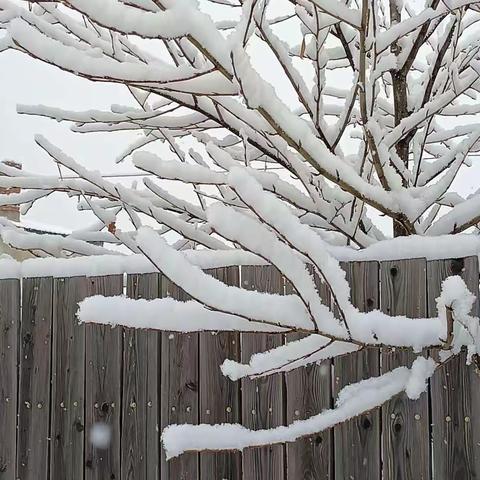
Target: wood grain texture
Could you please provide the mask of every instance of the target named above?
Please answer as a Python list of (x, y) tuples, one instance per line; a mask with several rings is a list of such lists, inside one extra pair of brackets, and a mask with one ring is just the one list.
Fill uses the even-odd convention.
[[(332, 363), (329, 359), (319, 365), (313, 364), (285, 373), (286, 391), (286, 423), (290, 424), (297, 420), (306, 419), (332, 406), (332, 392), (331, 371)], [(296, 480), (300, 478), (308, 480), (320, 480), (333, 478), (334, 467), (333, 462), (333, 430), (331, 429), (308, 438), (303, 438), (286, 445), (287, 480)], [(319, 277), (315, 274), (315, 282), (321, 299), (324, 304), (330, 305), (330, 293), (325, 283), (321, 282)], [(292, 333), (286, 335), (286, 342), (294, 341), (306, 336), (302, 334)], [(287, 281), (285, 289), (286, 294), (295, 293), (292, 285)]]
[[(431, 474), (430, 461), (430, 424), (428, 394), (423, 394), (417, 401), (411, 401), (402, 393), (384, 405), (382, 409), (384, 480), (428, 480)], [(381, 289), (381, 310), (391, 315), (406, 315), (413, 318), (426, 316), (426, 261), (421, 259), (386, 262), (380, 263)], [(401, 365), (410, 366), (417, 355), (403, 351), (389, 352), (384, 351), (382, 355), (382, 372), (390, 371)]]
[(85, 390), (85, 326), (79, 325), (76, 316), (79, 301), (83, 300), (87, 294), (87, 279), (83, 277), (54, 279), (54, 287), (52, 349), (52, 383), (50, 473), (51, 478), (63, 478), (82, 479), (84, 471)]
[[(121, 327), (112, 328), (108, 326), (96, 325), (86, 325), (86, 355), (85, 360), (86, 370), (85, 421), (86, 425), (85, 448), (85, 480), (115, 480), (120, 479), (120, 430), (121, 406), (122, 353), (122, 342), (123, 332)], [(88, 296), (99, 294), (107, 296), (118, 295), (123, 292), (123, 275), (103, 277), (93, 277), (88, 279)], [(92, 427), (96, 424), (106, 424), (110, 428), (111, 438), (108, 447), (100, 448), (93, 445), (91, 441), (91, 435)]]
[[(479, 442), (480, 408), (480, 377), (474, 372), (474, 368), (465, 366), (467, 355), (463, 352), (456, 357), (451, 359), (434, 373), (431, 381), (433, 443), (433, 459), (435, 480), (471, 480), (480, 478), (480, 446)], [(462, 275), (470, 291), (478, 297), (478, 260), (475, 256), (464, 259), (431, 261), (427, 263), (428, 281), (428, 312), (430, 317), (438, 315), (435, 300), (440, 294), (442, 280), (451, 275)], [(473, 315), (478, 315), (478, 300), (474, 307)]]
[(50, 407), (51, 349), (53, 280), (49, 278), (23, 279), (22, 314), (20, 340), (20, 370), (18, 412), (17, 465), (17, 478), (24, 480), (41, 480), (48, 479), (50, 438)]
[(20, 323), (20, 281), (11, 279), (0, 281), (0, 370), (0, 430), (2, 438), (0, 442), (0, 480), (15, 480), (16, 446), (17, 402), (17, 362), (18, 334)]
[[(469, 402), (471, 413), (468, 423), (470, 425), (465, 426), (466, 445), (473, 445), (474, 449), (473, 456), (469, 458), (469, 465), (471, 466), (472, 478), (476, 479), (480, 478), (480, 370), (471, 366), (465, 366), (468, 380), (464, 387), (466, 394), (466, 403)], [(465, 272), (463, 276), (467, 286), (472, 293), (476, 296), (476, 300), (473, 305), (472, 314), (477, 317), (480, 317), (480, 301), (479, 280), (480, 278), (478, 257), (469, 257), (465, 259)]]
[[(374, 480), (381, 480), (381, 461), (380, 448), (381, 420), (380, 411), (376, 409), (335, 427), (334, 431), (335, 445), (335, 480), (363, 479)], [(362, 311), (370, 311), (379, 307), (380, 302), (379, 291), (379, 267), (377, 262), (357, 262), (343, 265), (351, 288), (351, 302)], [(364, 351), (337, 358), (334, 362), (334, 396), (336, 397), (341, 389), (349, 384), (355, 383), (366, 378), (379, 375), (379, 351), (375, 349), (365, 349)]]
[[(161, 385), (160, 391), (161, 397), (161, 430), (168, 425), (173, 424), (189, 423), (196, 424), (199, 418), (199, 371), (198, 367), (199, 357), (199, 333), (180, 334), (175, 332), (162, 332)], [(161, 455), (161, 479), (195, 480), (199, 478), (199, 455), (195, 453), (188, 453), (167, 462), (165, 458), (165, 453), (162, 448)], [(162, 296), (170, 296), (179, 300), (186, 301), (188, 297), (185, 292), (164, 278), (162, 278)]]
[[(121, 446), (121, 471), (122, 479), (129, 480), (155, 480), (159, 478), (159, 454), (160, 438), (159, 425), (160, 421), (158, 395), (160, 367), (160, 334), (152, 330), (148, 331), (136, 330), (131, 328), (124, 331), (122, 411)], [(127, 295), (132, 298), (154, 299), (159, 297), (160, 274), (144, 274), (142, 275), (127, 275)]]
[[(383, 479), (471, 480), (480, 478), (480, 378), (473, 367), (465, 367), (465, 353), (451, 360), (433, 376), (430, 388), (430, 406), (426, 395), (412, 403), (402, 394), (381, 408), (336, 427), (333, 436), (330, 431), (287, 445), (245, 450), (243, 457), (237, 453), (215, 453), (187, 454), (167, 463), (158, 440), (163, 427), (172, 423), (194, 423), (241, 422), (249, 428), (269, 428), (309, 416), (330, 406), (336, 393), (346, 384), (411, 363), (414, 355), (401, 352), (382, 352), (380, 368), (378, 352), (366, 351), (334, 360), (333, 377), (319, 365), (255, 381), (231, 382), (222, 376), (218, 367), (226, 357), (248, 362), (251, 354), (283, 344), (283, 335), (220, 333), (187, 334), (146, 332), (93, 325), (78, 325), (75, 316), (78, 301), (91, 294), (115, 295), (123, 292), (122, 276), (94, 278), (24, 279), (21, 307), (19, 280), (0, 280), (0, 358), (2, 362), (0, 374), (0, 480), (116, 479), (247, 480), (282, 479), (379, 480), (383, 460)], [(479, 316), (478, 286), (479, 270), (476, 256), (462, 260), (384, 262), (380, 265), (381, 291), (379, 300), (378, 266), (373, 262), (351, 264), (345, 267), (352, 286), (352, 302), (364, 311), (380, 306), (387, 313), (414, 316), (434, 316), (442, 279), (452, 274), (461, 274), (470, 290), (478, 297), (472, 314)], [(131, 275), (128, 279), (128, 295), (137, 298), (154, 298), (159, 294), (187, 300), (186, 294), (157, 275)], [(287, 294), (292, 290), (275, 268), (242, 267), (242, 287)], [(112, 428), (112, 441), (107, 450), (95, 449), (90, 442), (90, 429), (95, 422), (107, 422)], [(223, 268), (209, 272), (228, 284), (237, 285), (239, 281), (237, 268)], [(317, 284), (321, 297), (328, 296), (324, 285)], [(299, 336), (288, 334), (288, 341)]]
[[(252, 429), (272, 428), (284, 424), (285, 420), (284, 409), (284, 378), (281, 374), (253, 380), (247, 379), (242, 379), (242, 415), (243, 425)], [(245, 480), (283, 479), (285, 471), (285, 448), (281, 445), (248, 449), (243, 452), (243, 476)], [(246, 289), (274, 293), (284, 293), (284, 281), (280, 273), (274, 267), (241, 267), (241, 286)], [(283, 334), (263, 334), (249, 333), (241, 335), (242, 355), (242, 362), (247, 364), (252, 354), (269, 350), (283, 344)]]
[[(233, 332), (207, 332), (199, 334), (199, 390), (200, 394), (199, 417), (200, 423), (239, 423), (241, 419), (241, 403), (240, 381), (233, 382), (221, 373), (220, 367), (225, 359), (240, 361), (240, 334)], [(200, 479), (218, 479), (241, 480), (241, 454), (237, 452), (223, 452), (215, 453), (205, 452), (200, 454)], [(216, 268), (207, 272), (228, 285), (239, 286), (239, 267)]]

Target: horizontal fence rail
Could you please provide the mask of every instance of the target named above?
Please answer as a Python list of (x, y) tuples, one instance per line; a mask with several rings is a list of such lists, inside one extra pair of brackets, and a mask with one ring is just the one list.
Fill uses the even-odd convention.
[[(480, 378), (473, 367), (466, 367), (464, 354), (452, 360), (435, 373), (425, 394), (417, 401), (410, 401), (403, 393), (380, 408), (333, 428), (291, 444), (249, 449), (244, 452), (190, 453), (166, 462), (160, 443), (161, 430), (171, 423), (240, 423), (252, 429), (271, 428), (303, 419), (334, 406), (336, 395), (346, 385), (412, 362), (414, 355), (406, 352), (369, 349), (279, 375), (233, 382), (222, 376), (219, 366), (227, 358), (247, 362), (251, 355), (299, 338), (301, 334), (262, 334), (226, 332), (180, 334), (78, 324), (75, 315), (78, 301), (93, 294), (118, 295), (149, 299), (168, 296), (187, 301), (188, 296), (158, 273), (97, 277), (0, 279), (0, 480), (157, 480), (266, 480), (328, 479), (333, 480), (463, 480), (480, 478)], [(460, 274), (478, 299), (480, 274), (476, 256), (463, 259), (427, 261), (423, 259), (343, 264), (351, 287), (352, 302), (363, 311), (379, 309), (392, 315), (404, 314), (413, 317), (436, 316), (436, 303), (443, 279), (452, 274)], [(260, 266), (216, 268), (207, 272), (229, 285), (287, 295), (293, 289), (274, 268)], [(102, 448), (98, 441), (98, 424), (109, 424), (111, 436)], [(327, 287), (317, 278), (317, 288), (324, 303), (331, 304)], [(473, 314), (479, 315), (479, 303), (477, 299)]]

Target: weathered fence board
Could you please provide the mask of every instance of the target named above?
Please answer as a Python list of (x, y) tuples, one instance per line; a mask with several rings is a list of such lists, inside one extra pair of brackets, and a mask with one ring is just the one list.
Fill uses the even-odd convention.
[[(430, 476), (430, 443), (429, 436), (430, 424), (428, 398), (425, 394), (415, 401), (410, 400), (402, 393), (382, 406), (384, 480), (428, 480)], [(390, 262), (384, 262), (380, 263), (381, 287), (381, 309), (391, 315), (406, 315), (413, 318), (426, 316), (426, 261), (421, 259)], [(403, 351), (384, 351), (382, 355), (382, 371), (390, 371), (399, 366), (405, 365), (410, 366), (416, 355)]]
[[(130, 329), (126, 329), (124, 336), (123, 361), (122, 416), (121, 443), (121, 474), (123, 480), (155, 480), (159, 478), (159, 424), (160, 424), (158, 395), (160, 366), (160, 336), (157, 332)], [(159, 297), (160, 279), (159, 274), (146, 274), (142, 275), (128, 275), (127, 282), (127, 295), (132, 298), (141, 299), (153, 299)]]
[[(199, 373), (198, 369), (199, 343), (199, 333), (182, 334), (165, 332), (161, 334), (162, 338), (161, 383), (160, 395), (162, 400), (161, 405), (161, 429), (172, 423), (198, 423), (199, 415), (198, 409), (199, 401)], [(199, 456), (195, 453), (189, 453), (173, 459), (167, 462), (165, 458), (165, 453), (161, 451), (161, 479), (195, 480), (199, 478)], [(176, 299), (185, 301), (189, 298), (185, 292), (164, 278), (162, 278), (162, 296), (170, 296)]]
[[(380, 480), (381, 476), (380, 434), (381, 422), (379, 409), (361, 415), (356, 418), (334, 428), (335, 448), (335, 480), (363, 479), (374, 480)], [(380, 300), (379, 293), (379, 267), (377, 262), (357, 262), (344, 265), (351, 290), (351, 302), (362, 311), (370, 311), (379, 307)], [(357, 382), (371, 376), (379, 376), (379, 353), (377, 349), (364, 349), (363, 351), (335, 359), (334, 366), (334, 397), (346, 385)]]
[(12, 480), (16, 479), (15, 471), (16, 447), (17, 403), (17, 354), (18, 344), (17, 339), (20, 320), (20, 282), (16, 280), (1, 280), (0, 285), (0, 363), (0, 433), (1, 437), (0, 446), (0, 479), (5, 480)]
[[(457, 357), (451, 359), (435, 373), (431, 380), (431, 397), (436, 406), (432, 410), (433, 446), (433, 459), (435, 480), (472, 480), (480, 477), (480, 446), (478, 442), (479, 434), (472, 424), (472, 419), (479, 418), (480, 412), (480, 377), (472, 372), (473, 368), (465, 369), (466, 357), (464, 352)], [(464, 260), (446, 260), (432, 261), (427, 263), (428, 287), (428, 300), (429, 316), (437, 316), (436, 299), (440, 294), (441, 282), (450, 275), (462, 275), (470, 291), (478, 296), (478, 261), (476, 257), (471, 257)], [(476, 301), (474, 314), (479, 315)]]
[[(113, 329), (109, 326), (93, 325), (86, 325), (86, 364), (85, 420), (86, 424), (85, 467), (85, 480), (120, 479), (120, 435), (122, 359), (122, 340), (123, 332), (121, 328)], [(96, 277), (88, 279), (88, 295), (102, 294), (106, 296), (117, 295), (123, 293), (123, 276)], [(105, 425), (109, 428), (111, 436), (109, 445), (104, 447), (92, 443), (92, 428), (97, 428)]]
[[(248, 379), (242, 380), (242, 417), (243, 423), (246, 427), (255, 429), (270, 428), (283, 425), (285, 421), (284, 410), (284, 378), (281, 374), (252, 380)], [(285, 460), (284, 455), (285, 446), (279, 445), (250, 449), (243, 453), (243, 479), (248, 480), (279, 479), (284, 477)], [(277, 270), (272, 267), (242, 267), (241, 276), (242, 287), (246, 289), (274, 293), (284, 293), (284, 279)], [(279, 334), (272, 335), (248, 333), (242, 335), (241, 341), (242, 355), (242, 362), (248, 362), (252, 354), (268, 350), (283, 344), (283, 335)]]
[[(233, 382), (221, 374), (220, 366), (226, 358), (240, 362), (240, 334), (233, 332), (206, 332), (199, 334), (199, 390), (200, 394), (199, 417), (200, 423), (241, 423), (241, 401), (240, 382)], [(225, 452), (215, 453), (205, 452), (200, 454), (200, 478), (241, 480), (241, 454), (237, 452)], [(208, 273), (228, 285), (239, 286), (239, 269), (235, 267), (213, 269)]]
[[(327, 360), (318, 365), (314, 363), (302, 368), (285, 373), (286, 391), (286, 423), (290, 424), (297, 420), (308, 418), (332, 406), (331, 361)], [(311, 437), (302, 439), (286, 445), (287, 479), (292, 480), (302, 479), (311, 480), (332, 478), (334, 470), (333, 459), (333, 430), (328, 430)], [(320, 297), (325, 305), (330, 305), (330, 294), (325, 283), (321, 282), (319, 278), (315, 275), (315, 282)], [(286, 335), (286, 342), (294, 341), (306, 336), (303, 334), (293, 333)], [(287, 294), (295, 293), (292, 286), (288, 281), (285, 289)]]
[(53, 279), (49, 278), (37, 278), (23, 280), (22, 316), (20, 330), (20, 369), (18, 409), (17, 472), (17, 478), (24, 480), (43, 480), (49, 478), (50, 400), (52, 308)]
[(63, 278), (54, 280), (53, 302), (52, 355), (52, 380), (51, 425), (50, 477), (55, 478), (61, 478), (82, 479), (84, 470), (84, 453), (85, 407), (84, 402), (85, 372), (85, 328), (79, 324), (75, 316), (78, 302), (85, 298), (88, 290), (86, 277)]
[[(302, 337), (298, 334), (276, 335), (223, 332), (186, 334), (79, 325), (76, 318), (77, 302), (92, 294), (117, 295), (124, 291), (122, 275), (91, 278), (41, 278), (0, 281), (0, 361), (0, 480), (71, 480), (165, 480), (169, 479), (192, 480), (298, 480), (394, 480), (473, 480), (480, 476), (480, 377), (473, 367), (465, 366), (465, 353), (448, 361), (432, 378), (428, 393), (413, 403), (401, 394), (377, 410), (364, 414), (333, 429), (285, 446), (278, 445), (230, 453), (190, 453), (167, 462), (159, 443), (161, 430), (170, 423), (198, 423), (239, 422), (252, 429), (275, 427), (306, 418), (332, 406), (341, 387), (412, 362), (415, 354), (398, 351), (363, 350), (358, 353), (279, 375), (236, 383), (222, 376), (219, 366), (227, 358), (249, 362), (251, 355)], [(404, 314), (411, 317), (436, 316), (436, 302), (444, 277), (461, 273), (471, 291), (478, 296), (479, 271), (477, 257), (462, 260), (429, 261), (362, 262), (345, 265), (353, 304), (363, 311), (379, 307), (390, 314)], [(274, 267), (230, 268), (208, 271), (228, 285), (282, 294), (294, 291)], [(168, 295), (180, 300), (190, 299), (184, 292), (157, 274), (127, 275), (127, 295), (147, 299)], [(92, 445), (91, 431), (95, 423), (108, 423), (112, 436), (109, 446)], [(326, 303), (330, 302), (328, 288), (317, 279), (317, 290)], [(473, 314), (479, 316), (479, 300), (475, 301)]]

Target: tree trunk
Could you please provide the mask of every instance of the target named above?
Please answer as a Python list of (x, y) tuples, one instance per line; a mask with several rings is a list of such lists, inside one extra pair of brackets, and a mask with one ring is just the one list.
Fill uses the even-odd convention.
[[(397, 126), (401, 121), (409, 115), (407, 103), (407, 74), (409, 73), (402, 70), (392, 70), (391, 72), (393, 89), (395, 125)], [(409, 151), (411, 136), (407, 136), (399, 141), (395, 147), (397, 154), (408, 170)], [(390, 2), (390, 20), (392, 25), (397, 24), (401, 22), (401, 13), (396, 2), (392, 0)], [(406, 236), (412, 234), (399, 222), (393, 219), (393, 237)], [(401, 47), (396, 41), (391, 47), (391, 51), (398, 57), (401, 52)], [(403, 182), (404, 186), (408, 187), (404, 178)]]
[(404, 226), (404, 225), (399, 222), (395, 220), (393, 220), (393, 236), (396, 237), (407, 236), (411, 234)]

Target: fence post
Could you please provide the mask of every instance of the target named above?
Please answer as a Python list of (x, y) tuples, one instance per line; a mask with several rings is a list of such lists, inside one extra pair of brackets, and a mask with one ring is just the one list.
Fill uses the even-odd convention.
[[(331, 361), (327, 360), (318, 365), (314, 363), (305, 367), (301, 367), (285, 374), (286, 390), (286, 421), (288, 425), (297, 420), (306, 419), (332, 406)], [(333, 430), (330, 429), (308, 438), (303, 438), (286, 445), (287, 480), (296, 480), (301, 478), (316, 479), (333, 478), (334, 467), (333, 462)], [(330, 305), (330, 293), (326, 284), (321, 281), (319, 277), (314, 275), (316, 286), (323, 303), (328, 306)], [(306, 334), (292, 333), (286, 335), (287, 342), (298, 340)], [(291, 284), (286, 282), (286, 294), (293, 294), (294, 290)]]
[(17, 279), (0, 280), (0, 330), (2, 334), (0, 338), (0, 354), (1, 362), (0, 373), (0, 434), (2, 438), (0, 442), (0, 475), (3, 480), (15, 480), (16, 456), (17, 392), (17, 381), (18, 377), (17, 360), (18, 336), (20, 321), (20, 283)]
[(20, 368), (18, 414), (17, 463), (17, 478), (24, 480), (43, 480), (48, 478), (49, 461), (50, 415), (51, 343), (53, 278), (29, 278), (23, 280), (22, 313), (20, 340)]
[[(120, 326), (113, 329), (109, 326), (97, 325), (86, 325), (86, 354), (85, 363), (86, 367), (85, 392), (86, 447), (85, 452), (86, 459), (85, 480), (102, 480), (120, 478), (120, 434), (121, 400), (122, 356), (122, 342), (123, 330)], [(123, 294), (123, 275), (103, 277), (88, 278), (88, 294), (110, 296)], [(92, 428), (99, 424), (106, 424), (110, 428), (111, 438), (108, 446), (102, 447), (93, 445), (91, 436)]]
[[(430, 479), (430, 425), (428, 395), (424, 393), (417, 401), (411, 401), (402, 393), (382, 406), (384, 480), (400, 480), (405, 479), (426, 480)], [(381, 310), (391, 315), (406, 315), (412, 318), (426, 316), (426, 259), (396, 261), (382, 262), (380, 266), (381, 290)], [(382, 372), (389, 371), (399, 366), (411, 366), (416, 354), (398, 350), (382, 352)]]
[[(357, 479), (380, 480), (381, 476), (380, 434), (381, 430), (380, 411), (376, 409), (335, 427), (334, 431), (335, 443), (335, 480), (346, 480)], [(379, 266), (377, 262), (356, 262), (342, 265), (346, 271), (351, 290), (351, 302), (362, 311), (370, 311), (379, 307)], [(334, 364), (334, 387), (335, 397), (343, 387), (369, 377), (379, 375), (379, 349), (373, 348), (335, 359)]]
[[(125, 328), (123, 346), (122, 409), (121, 442), (121, 470), (123, 479), (148, 480), (159, 480), (159, 469), (160, 427), (159, 407), (160, 341), (158, 332), (151, 330), (145, 331)], [(153, 299), (159, 297), (160, 274), (153, 274), (127, 275), (127, 295), (132, 298), (139, 299)]]
[[(253, 380), (249, 379), (242, 379), (242, 417), (244, 426), (254, 429), (271, 428), (284, 424), (284, 379), (281, 374)], [(285, 448), (282, 444), (268, 447), (246, 449), (243, 453), (243, 476), (244, 480), (284, 479), (284, 471), (285, 465), (284, 452)], [(246, 289), (272, 293), (284, 293), (284, 279), (275, 267), (256, 267), (242, 267), (241, 272), (242, 287)], [(242, 349), (242, 362), (248, 362), (252, 354), (268, 350), (281, 345), (283, 341), (283, 334), (266, 334), (249, 333), (241, 335)]]
[[(480, 475), (480, 378), (474, 371), (474, 366), (466, 366), (466, 355), (463, 351), (456, 357), (448, 360), (446, 364), (437, 370), (431, 380), (433, 440), (433, 456), (435, 480), (474, 480)], [(465, 259), (429, 261), (427, 265), (428, 279), (428, 304), (430, 317), (437, 315), (436, 298), (440, 295), (442, 280), (451, 275), (462, 275), (470, 291), (477, 296), (473, 314), (478, 315), (479, 274), (477, 257), (470, 257)]]
[[(199, 334), (199, 360), (200, 394), (199, 423), (241, 423), (241, 402), (240, 381), (233, 382), (221, 373), (220, 366), (226, 358), (238, 361), (240, 360), (240, 334), (236, 332), (204, 332)], [(241, 454), (237, 452), (201, 452), (200, 457), (200, 479), (218, 479), (241, 480)], [(212, 269), (206, 272), (228, 285), (239, 286), (239, 267), (234, 267)]]
[(85, 326), (79, 324), (75, 315), (77, 311), (77, 303), (85, 298), (87, 294), (87, 280), (85, 277), (61, 278), (54, 280), (52, 355), (52, 386), (51, 409), (50, 478), (83, 478), (84, 470), (85, 398)]
[[(199, 333), (192, 333), (162, 332), (161, 363), (161, 385), (160, 389), (161, 399), (161, 430), (170, 424), (198, 423), (199, 417), (198, 409), (199, 399)], [(184, 454), (166, 462), (165, 453), (162, 448), (161, 457), (161, 479), (170, 479), (195, 480), (199, 478), (199, 455), (194, 452)], [(188, 294), (162, 276), (162, 297), (169, 296), (178, 300), (185, 301), (189, 299)]]

